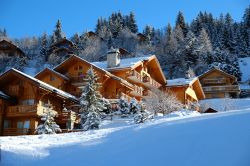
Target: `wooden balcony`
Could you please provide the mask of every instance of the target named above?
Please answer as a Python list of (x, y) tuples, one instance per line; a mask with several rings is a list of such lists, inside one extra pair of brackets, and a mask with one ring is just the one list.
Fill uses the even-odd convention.
[(225, 78), (206, 78), (208, 79), (203, 79), (202, 82), (203, 85), (218, 84), (226, 84), (227, 83)]
[(77, 113), (76, 113), (72, 111), (67, 111), (69, 112), (60, 112), (56, 118), (56, 120), (62, 123), (64, 122), (68, 122), (70, 120), (74, 122), (76, 122), (77, 118)]
[(16, 86), (10, 86), (8, 89), (8, 90), (7, 94), (11, 96), (18, 96), (22, 94), (23, 94), (24, 88), (18, 85), (14, 85)]
[(143, 81), (142, 77), (140, 73), (134, 70), (130, 72), (128, 78), (130, 80), (133, 82), (138, 83), (142, 83)]
[(80, 88), (85, 86), (87, 84), (86, 77), (87, 76), (72, 76), (71, 75), (70, 80), (72, 84), (73, 85), (74, 85)]
[(19, 105), (15, 106), (8, 106), (7, 109), (6, 116), (10, 117), (21, 116), (37, 115), (37, 105)]
[(25, 135), (29, 135), (34, 134), (34, 130), (27, 128), (5, 128), (3, 131), (3, 135), (6, 136), (10, 136)]
[(157, 88), (161, 87), (161, 84), (159, 83), (149, 76), (144, 76), (143, 79), (143, 85), (146, 86), (146, 87), (151, 89), (152, 88)]
[(207, 86), (203, 87), (204, 92), (209, 92), (207, 93), (212, 92), (210, 93), (215, 92), (240, 92), (240, 89), (238, 85), (229, 85), (225, 86)]
[(130, 95), (138, 97), (141, 97), (143, 94), (143, 88), (136, 85), (134, 85), (134, 90), (130, 92)]

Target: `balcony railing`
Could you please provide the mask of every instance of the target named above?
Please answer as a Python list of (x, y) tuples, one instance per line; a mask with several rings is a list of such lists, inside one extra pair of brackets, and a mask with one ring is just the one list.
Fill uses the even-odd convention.
[(11, 115), (12, 114), (24, 113), (33, 112), (37, 112), (37, 105), (19, 105), (15, 106), (8, 106), (7, 109), (7, 114)]
[(86, 85), (87, 81), (86, 80), (86, 76), (72, 76), (70, 77), (70, 81), (71, 81), (73, 85)]
[(136, 82), (142, 82), (142, 77), (140, 73), (134, 70), (132, 71), (131, 71), (128, 78), (129, 78)]
[(203, 87), (203, 89), (205, 92), (220, 91), (228, 91), (228, 92), (232, 91), (233, 92), (240, 91), (240, 89), (238, 85), (230, 85), (228, 86), (211, 86)]
[(70, 111), (68, 112), (60, 112), (57, 117), (56, 119), (60, 121), (67, 122), (69, 120), (74, 121), (75, 122), (77, 117), (77, 113), (73, 112), (74, 111)]
[(5, 128), (3, 131), (3, 135), (6, 136), (12, 136), (23, 135), (27, 135), (34, 134), (34, 130), (27, 128)]
[(143, 82), (149, 85), (149, 87), (153, 88), (157, 88), (161, 87), (161, 84), (156, 81), (152, 78), (148, 76), (144, 76), (143, 78)]
[(136, 85), (134, 85), (133, 91), (130, 92), (131, 95), (136, 96), (142, 96), (143, 94), (143, 88)]
[(222, 84), (226, 83), (226, 79), (224, 78), (206, 78), (208, 79), (203, 79), (202, 82), (204, 84)]

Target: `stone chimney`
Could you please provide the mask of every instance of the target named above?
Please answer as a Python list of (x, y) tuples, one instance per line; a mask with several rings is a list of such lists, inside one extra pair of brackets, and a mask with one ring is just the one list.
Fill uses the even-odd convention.
[(120, 54), (119, 49), (116, 49), (112, 48), (108, 51), (107, 56), (107, 67), (110, 68), (116, 67), (120, 66)]

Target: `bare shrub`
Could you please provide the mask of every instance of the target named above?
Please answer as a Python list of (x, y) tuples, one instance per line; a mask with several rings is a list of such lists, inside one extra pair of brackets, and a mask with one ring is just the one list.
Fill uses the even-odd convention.
[(174, 111), (177, 111), (183, 108), (183, 104), (182, 104), (177, 100), (175, 95), (168, 91), (167, 92), (163, 92), (157, 89), (156, 89), (154, 90), (153, 91), (154, 95), (149, 96), (145, 97), (144, 102), (146, 106), (146, 109), (150, 112), (155, 113), (153, 114), (161, 113), (166, 114), (170, 113)]

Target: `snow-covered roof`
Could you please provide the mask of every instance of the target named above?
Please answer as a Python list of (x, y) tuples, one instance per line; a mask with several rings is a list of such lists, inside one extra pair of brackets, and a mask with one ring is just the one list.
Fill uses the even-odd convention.
[(180, 78), (169, 80), (167, 80), (167, 86), (180, 86), (189, 85), (198, 78), (196, 77), (194, 78), (190, 78), (188, 79), (184, 78)]
[(107, 67), (107, 61), (93, 62), (91, 63), (101, 68), (106, 70), (119, 69), (132, 67), (134, 65), (139, 62), (141, 62), (145, 60), (149, 60), (149, 58), (153, 55), (149, 55), (147, 56), (137, 57), (131, 58), (121, 59), (120, 64), (120, 65), (116, 67), (110, 68)]
[(76, 101), (78, 101), (78, 99), (74, 96), (68, 93), (54, 87), (42, 81), (35, 78), (20, 71), (13, 68), (8, 71), (12, 70), (18, 73), (27, 78), (33, 80), (31, 81), (37, 82), (40, 86), (41, 87), (42, 87), (55, 93), (66, 98), (72, 99)]
[(197, 77), (201, 78), (210, 73), (214, 71), (218, 71), (223, 74), (234, 79), (236, 82), (237, 80), (238, 79), (234, 76), (228, 73), (227, 73), (224, 71), (218, 68), (214, 68), (210, 69), (204, 73)]

